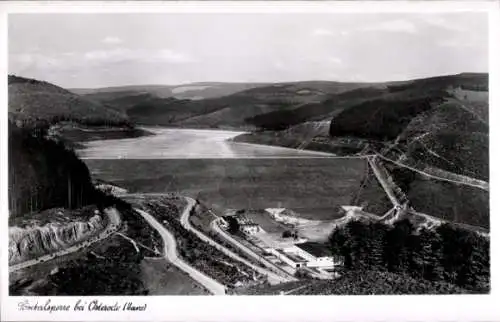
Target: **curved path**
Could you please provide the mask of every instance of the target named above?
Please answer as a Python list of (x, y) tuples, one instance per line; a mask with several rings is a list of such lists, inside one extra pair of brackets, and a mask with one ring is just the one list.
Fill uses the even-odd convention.
[[(180, 269), (188, 274), (192, 278), (211, 292), (216, 295), (225, 295), (226, 293), (225, 286), (192, 267), (178, 257), (175, 237), (159, 222), (150, 214), (138, 208), (134, 208), (148, 223), (160, 233), (164, 243), (164, 256), (167, 260)], [(189, 203), (184, 209), (183, 216), (189, 213), (194, 205)]]
[(213, 230), (218, 234), (236, 247), (237, 247), (245, 253), (251, 257), (257, 260), (269, 268), (276, 271), (283, 272), (284, 276), (288, 282), (297, 280), (296, 278), (286, 273), (281, 269), (261, 256), (257, 254), (252, 250), (227, 234), (227, 233), (222, 230), (217, 223), (217, 219), (211, 222)]
[[(254, 270), (268, 277), (270, 283), (273, 284), (288, 282), (292, 280), (291, 278), (281, 276), (271, 271), (265, 269), (256, 265), (241, 257), (227, 248), (217, 242), (195, 228), (191, 224), (189, 220), (190, 212), (184, 212), (181, 217), (181, 223), (184, 228), (192, 232), (199, 238), (203, 241), (214, 247), (223, 253), (232, 258), (248, 266)], [(197, 203), (194, 199), (187, 197), (184, 198), (187, 200), (189, 206), (192, 208)], [(211, 223), (213, 229), (213, 225), (215, 221)]]
[[(107, 227), (99, 234), (95, 240), (86, 240), (72, 246), (37, 258), (13, 265), (9, 266), (9, 273), (35, 265), (40, 263), (46, 261), (78, 251), (84, 248), (89, 246), (94, 243), (102, 240), (108, 237), (117, 231), (120, 225), (121, 221), (120, 215), (118, 211), (114, 208), (109, 208), (104, 211), (107, 216), (109, 221)], [(95, 237), (91, 236), (88, 238), (91, 239)]]
[[(391, 159), (377, 153), (377, 156), (386, 161), (391, 162), (397, 165), (419, 173), (427, 177), (438, 180), (451, 182), (457, 184), (464, 185), (481, 189), (489, 192), (489, 183), (485, 181), (478, 179), (450, 172), (445, 172), (450, 176), (452, 176), (456, 179), (447, 178), (429, 173), (401, 163), (397, 161)], [(438, 169), (444, 173), (445, 171), (441, 169)]]

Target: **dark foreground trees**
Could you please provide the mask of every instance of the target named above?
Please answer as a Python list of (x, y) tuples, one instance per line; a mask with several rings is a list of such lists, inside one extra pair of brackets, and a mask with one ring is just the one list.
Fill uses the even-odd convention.
[(76, 155), (72, 150), (66, 148), (63, 143), (45, 138), (46, 128), (22, 128), (10, 123), (9, 128), (8, 162), (9, 174), (9, 207), (13, 215), (21, 214), (56, 207), (78, 208), (94, 202), (96, 196), (87, 167)]
[(379, 223), (366, 223), (358, 221), (352, 221), (345, 226), (334, 230), (329, 239), (333, 254), (344, 257), (346, 271), (385, 271), (410, 276), (416, 279), (447, 282), (470, 291), (483, 293), (489, 292), (490, 268), (489, 239), (474, 232), (462, 229), (450, 224), (444, 224), (434, 230), (418, 229), (408, 220), (403, 220), (390, 225)]

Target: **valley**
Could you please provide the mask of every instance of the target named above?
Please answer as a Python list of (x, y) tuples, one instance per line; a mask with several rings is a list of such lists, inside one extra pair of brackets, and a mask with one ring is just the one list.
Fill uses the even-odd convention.
[[(416, 258), (422, 254), (425, 234), (441, 234), (444, 241), (454, 234), (472, 234), (471, 241), (479, 237), (480, 254), (467, 253), (463, 256), (481, 256), (481, 265), (490, 260), (483, 255), (489, 235), (489, 187), (484, 146), (488, 127), (484, 106), (485, 95), (460, 89), (473, 81), (484, 87), (482, 75), (461, 74), (414, 81), (371, 84), (367, 83), (310, 82), (236, 85), (224, 90), (225, 84), (172, 88), (151, 87), (68, 92), (33, 80), (13, 79), (16, 90), (57, 92), (97, 110), (105, 107), (109, 114), (89, 120), (78, 114), (68, 120), (66, 101), (59, 102), (59, 114), (47, 114), (35, 121), (18, 110), (12, 112), (12, 132), (40, 149), (65, 150), (75, 163), (53, 183), (49, 177), (36, 176), (41, 161), (23, 157), (23, 147), (11, 142), (12, 155), (29, 165), (31, 177), (39, 181), (31, 187), (19, 168), (12, 168), (13, 187), (19, 192), (12, 195), (10, 208), (16, 212), (9, 222), (24, 225), (35, 218), (44, 218), (35, 225), (55, 221), (38, 212), (57, 205), (75, 209), (94, 204), (101, 210), (112, 205), (121, 215), (120, 225), (113, 221), (111, 230), (87, 236), (72, 245), (61, 244), (11, 263), (11, 293), (16, 294), (75, 294), (61, 277), (66, 274), (83, 278), (81, 270), (91, 262), (94, 268), (85, 274), (97, 279), (104, 269), (114, 271), (104, 286), (80, 286), (92, 294), (233, 294), (267, 293), (281, 283), (286, 293), (330, 292), (336, 283), (309, 283), (310, 279), (335, 279), (341, 266), (352, 270), (354, 263), (365, 265), (365, 255), (358, 255), (356, 246), (384, 253), (386, 259), (407, 248)], [(391, 273), (401, 269), (419, 280), (433, 278), (466, 288), (458, 290), (447, 284), (424, 284), (427, 289), (443, 288), (453, 292), (483, 292), (486, 288), (486, 271), (481, 270), (475, 279), (468, 279), (466, 272), (438, 275), (414, 268), (429, 265), (409, 259), (402, 266), (390, 261), (381, 265)], [(391, 247), (392, 231), (404, 226), (414, 241)], [(300, 260), (302, 243), (322, 252), (320, 257)], [(258, 227), (255, 235), (248, 230), (229, 231), (227, 219), (235, 217), (241, 227)], [(61, 192), (68, 191), (67, 197), (44, 193), (42, 186), (61, 185)], [(369, 238), (384, 241), (343, 245), (343, 238)], [(435, 253), (445, 270), (457, 270), (458, 261), (447, 266), (448, 256)], [(334, 263), (327, 269), (321, 269), (321, 256)], [(461, 111), (453, 122), (448, 111)], [(449, 254), (448, 244), (443, 244), (442, 254)], [(58, 173), (53, 167), (47, 166), (47, 174)], [(34, 275), (32, 267), (46, 267)], [(359, 282), (348, 273), (344, 279)], [(155, 272), (161, 276), (153, 278), (146, 272)], [(374, 279), (380, 279), (379, 273), (371, 273)], [(383, 250), (379, 249), (381, 243), (389, 243)], [(371, 264), (381, 259), (369, 258)], [(197, 97), (203, 92), (210, 97)], [(38, 109), (29, 112), (37, 116)]]

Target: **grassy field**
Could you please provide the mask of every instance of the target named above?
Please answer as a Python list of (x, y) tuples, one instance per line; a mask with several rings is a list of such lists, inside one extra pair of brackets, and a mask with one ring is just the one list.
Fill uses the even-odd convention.
[(210, 295), (203, 287), (199, 285), (184, 273), (168, 263), (165, 259), (161, 258), (155, 259), (146, 258), (141, 263), (141, 279), (149, 291), (148, 295)]
[(414, 208), (418, 211), (440, 218), (458, 223), (482, 227), (488, 229), (490, 224), (489, 197), (489, 193), (480, 189), (462, 185), (458, 185), (451, 183), (442, 181), (417, 178), (410, 186), (408, 197)]
[(289, 227), (282, 223), (278, 222), (272, 218), (268, 212), (264, 210), (252, 210), (244, 212), (244, 215), (252, 221), (257, 224), (268, 233), (272, 234), (276, 234), (280, 236), (283, 232), (288, 230), (292, 230), (294, 228)]
[(270, 207), (284, 207), (296, 211), (301, 217), (322, 220), (334, 219), (338, 216), (337, 209), (340, 205), (349, 204), (359, 189), (359, 185), (365, 170), (365, 159), (318, 159), (185, 159), (151, 160), (85, 160), (94, 177), (112, 182), (133, 192), (162, 192), (175, 191), (181, 194), (201, 199), (208, 206), (217, 210), (232, 209), (262, 209)]

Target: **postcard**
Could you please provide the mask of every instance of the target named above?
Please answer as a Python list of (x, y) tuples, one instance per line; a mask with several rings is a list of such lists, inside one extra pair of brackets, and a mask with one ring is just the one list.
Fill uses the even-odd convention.
[(499, 10), (497, 2), (359, 2), (187, 2), (11, 2), (1, 4), (4, 40), (2, 98), (2, 220), (1, 310), (4, 321), (307, 321), (498, 320), (497, 291), (491, 278), (496, 258), (489, 231), (495, 231), (495, 196), (490, 193), (490, 181), (495, 182), (495, 129), (488, 126), (499, 112), (497, 87), (499, 83)]

